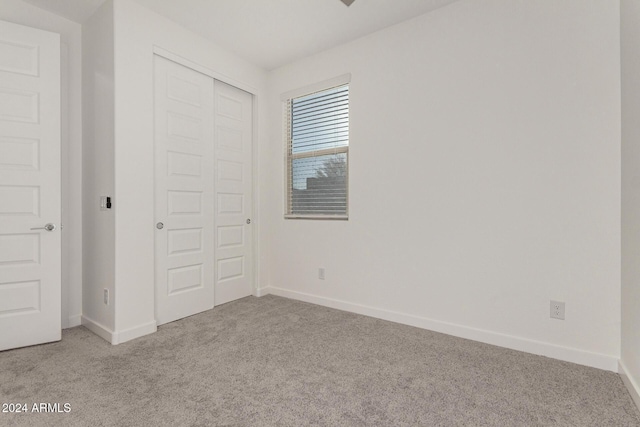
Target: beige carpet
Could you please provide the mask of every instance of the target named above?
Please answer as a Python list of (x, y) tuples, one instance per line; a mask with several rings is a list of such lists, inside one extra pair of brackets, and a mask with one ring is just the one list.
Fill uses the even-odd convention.
[(424, 330), (272, 296), (260, 298), (249, 297), (159, 328), (158, 333), (113, 347), (82, 327), (65, 330), (61, 342), (0, 353), (0, 402), (26, 403), (31, 411), (33, 403), (70, 403), (70, 413), (0, 413), (0, 425), (85, 426), (212, 426), (217, 425), (264, 426), (640, 426), (640, 415), (617, 374), (487, 345)]

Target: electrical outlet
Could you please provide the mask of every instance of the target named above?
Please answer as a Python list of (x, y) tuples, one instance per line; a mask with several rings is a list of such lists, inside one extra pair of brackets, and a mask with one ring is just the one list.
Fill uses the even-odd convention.
[(103, 301), (105, 305), (108, 305), (109, 303), (109, 290), (105, 288), (103, 291)]
[(564, 320), (565, 320), (565, 303), (563, 302), (554, 301), (550, 301), (550, 317), (555, 319)]
[(318, 277), (320, 280), (324, 280), (325, 278), (325, 268), (322, 267), (318, 269)]

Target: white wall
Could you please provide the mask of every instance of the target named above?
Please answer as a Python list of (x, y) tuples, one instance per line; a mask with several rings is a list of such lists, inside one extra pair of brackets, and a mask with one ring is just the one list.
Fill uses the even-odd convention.
[(622, 337), (621, 374), (637, 404), (640, 408), (640, 195), (640, 119), (640, 45), (640, 3), (636, 0), (621, 0), (621, 46), (622, 68)]
[(0, 0), (0, 19), (27, 26), (61, 34), (62, 98), (61, 114), (62, 122), (61, 154), (62, 174), (62, 218), (64, 226), (62, 237), (62, 324), (63, 328), (79, 325), (82, 308), (82, 205), (81, 187), (82, 163), (81, 71), (81, 25), (18, 0)]
[[(381, 317), (517, 349), (616, 371), (620, 348), (620, 68), (618, 3), (605, 0), (531, 0), (465, 0), (271, 72), (268, 120), (273, 126), (262, 162), (264, 236), (261, 243), (271, 265), (266, 289), (260, 290)], [(284, 162), (281, 93), (351, 72), (350, 221), (283, 220)], [(549, 319), (549, 300), (566, 301), (566, 321)], [(317, 267), (326, 267), (326, 281), (317, 280)]]
[[(115, 190), (114, 139), (114, 41), (113, 4), (108, 0), (83, 26), (83, 94), (84, 146), (83, 159), (84, 163), (83, 186), (84, 228), (83, 233), (84, 247), (83, 316), (82, 323), (107, 340), (115, 329), (115, 311), (113, 302), (115, 294), (115, 211), (100, 211), (100, 196), (114, 196)], [(107, 305), (103, 302), (103, 289), (109, 289), (111, 303)]]
[[(154, 229), (153, 82), (153, 47), (157, 46), (216, 73), (220, 79), (256, 93), (260, 104), (263, 95), (266, 81), (266, 72), (130, 0), (114, 0), (115, 41), (115, 190), (114, 207), (116, 216), (115, 231), (115, 332), (112, 342), (120, 342), (155, 331), (154, 294)], [(257, 130), (258, 140), (263, 132), (260, 123)]]

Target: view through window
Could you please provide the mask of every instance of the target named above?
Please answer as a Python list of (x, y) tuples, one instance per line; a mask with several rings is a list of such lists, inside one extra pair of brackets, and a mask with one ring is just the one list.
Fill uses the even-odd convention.
[(346, 219), (348, 212), (348, 159), (349, 137), (349, 85), (343, 85), (318, 92), (288, 100), (287, 105), (287, 217), (294, 218), (305, 217)]

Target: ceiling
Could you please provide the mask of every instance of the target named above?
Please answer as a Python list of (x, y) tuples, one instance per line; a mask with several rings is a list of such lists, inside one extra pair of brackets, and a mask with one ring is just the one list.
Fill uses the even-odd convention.
[(69, 19), (76, 22), (81, 23), (93, 14), (105, 0), (22, 0), (25, 2)]
[[(381, 29), (452, 3), (458, 0), (357, 0), (348, 8), (339, 0), (135, 0), (135, 1), (248, 60), (266, 69), (273, 69), (295, 60), (350, 41)], [(23, 0), (26, 2), (81, 23), (95, 11), (105, 0)]]

